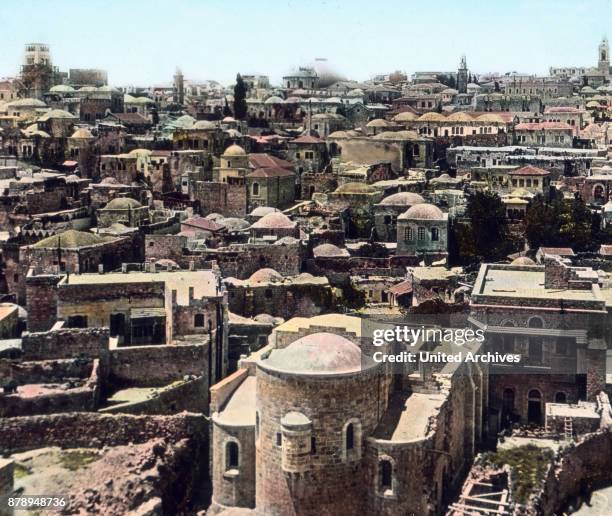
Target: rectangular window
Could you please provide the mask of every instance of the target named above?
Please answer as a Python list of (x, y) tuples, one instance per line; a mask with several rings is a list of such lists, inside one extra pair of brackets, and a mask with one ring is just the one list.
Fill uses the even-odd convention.
[(419, 227), (418, 230), (418, 240), (421, 241), (425, 240), (425, 228), (423, 227)]
[(414, 237), (413, 235), (413, 231), (411, 227), (408, 227), (404, 229), (404, 240), (410, 242), (408, 241), (413, 241)]

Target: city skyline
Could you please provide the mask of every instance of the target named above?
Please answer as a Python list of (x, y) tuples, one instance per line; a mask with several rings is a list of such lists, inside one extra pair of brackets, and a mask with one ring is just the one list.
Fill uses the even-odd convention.
[[(100, 68), (108, 71), (109, 83), (119, 86), (169, 84), (176, 67), (180, 67), (189, 81), (215, 80), (230, 85), (237, 73), (268, 75), (275, 85), (291, 69), (308, 64), (320, 57), (327, 58), (331, 66), (348, 78), (362, 80), (398, 69), (410, 73), (421, 70), (451, 71), (456, 69), (461, 55), (467, 55), (468, 66), (474, 73), (509, 72), (547, 74), (550, 66), (596, 66), (596, 45), (606, 33), (606, 22), (612, 14), (612, 1), (600, 0), (578, 5), (568, 1), (513, 2), (511, 6), (472, 0), (456, 5), (450, 2), (439, 2), (435, 6), (391, 1), (375, 8), (360, 0), (351, 3), (334, 1), (303, 5), (296, 2), (269, 2), (256, 6), (242, 0), (234, 2), (236, 9), (228, 10), (223, 2), (179, 1), (170, 14), (159, 1), (105, 2), (92, 1), (85, 4), (66, 1), (51, 6), (39, 1), (31, 0), (23, 2), (7, 2), (11, 7), (0, 13), (0, 23), (11, 28), (1, 35), (0, 76), (16, 76), (23, 58), (23, 46), (32, 41), (50, 45), (54, 65), (63, 70), (71, 68)], [(77, 4), (80, 19), (96, 22), (75, 24), (73, 17)], [(105, 38), (112, 30), (119, 37)], [(507, 35), (501, 29), (505, 24), (509, 29)], [(251, 45), (252, 41), (265, 43)]]

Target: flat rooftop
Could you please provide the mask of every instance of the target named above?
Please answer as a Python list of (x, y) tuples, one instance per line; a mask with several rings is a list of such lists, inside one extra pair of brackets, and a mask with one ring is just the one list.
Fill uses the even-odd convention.
[(248, 376), (234, 392), (216, 417), (216, 421), (222, 425), (235, 426), (254, 426), (256, 423), (256, 378), (253, 376)]
[(118, 272), (99, 274), (74, 274), (65, 277), (65, 281), (59, 286), (78, 285), (76, 286), (97, 285), (164, 282), (168, 290), (177, 290), (177, 301), (179, 305), (187, 305), (189, 301), (189, 288), (193, 286), (195, 298), (212, 297), (220, 295), (217, 289), (218, 282), (216, 274), (212, 270), (190, 271), (182, 271), (142, 272), (132, 272), (124, 273)]
[(400, 392), (393, 397), (386, 412), (373, 436), (377, 439), (401, 442), (408, 442), (425, 438), (430, 431), (430, 418), (436, 415), (446, 398), (444, 394), (427, 394), (415, 393), (408, 395)]

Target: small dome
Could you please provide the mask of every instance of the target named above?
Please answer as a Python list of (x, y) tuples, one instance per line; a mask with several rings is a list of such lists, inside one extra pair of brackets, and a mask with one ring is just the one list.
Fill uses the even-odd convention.
[(239, 218), (229, 217), (231, 218), (225, 218), (217, 219), (214, 221), (222, 225), (230, 232), (235, 232), (245, 230), (251, 227), (249, 223), (243, 219)]
[(96, 92), (97, 90), (98, 89), (94, 86), (86, 86), (82, 87), (77, 91), (82, 92)]
[(151, 155), (152, 151), (148, 149), (134, 149), (128, 153), (132, 156), (143, 157), (147, 157)]
[(46, 104), (42, 101), (37, 99), (31, 98), (24, 98), (9, 102), (7, 105), (8, 108), (13, 108), (17, 107), (22, 108), (35, 108), (46, 107)]
[(281, 97), (277, 96), (271, 96), (265, 100), (264, 104), (280, 104), (284, 103), (284, 101)]
[(280, 211), (276, 208), (265, 206), (259, 206), (252, 210), (250, 214), (249, 215), (253, 217), (262, 217), (270, 213), (278, 212)]
[(463, 112), (455, 112), (457, 113), (453, 113), (446, 118), (447, 121), (466, 122), (472, 122), (474, 119), (470, 116), (467, 114)]
[(405, 219), (428, 220), (440, 220), (444, 218), (444, 213), (436, 206), (432, 204), (425, 203), (421, 203), (413, 206), (401, 215), (398, 218)]
[(279, 239), (272, 245), (292, 245), (296, 244), (300, 242), (297, 238), (289, 236), (285, 236), (285, 237)]
[(344, 337), (332, 333), (322, 332), (308, 335), (295, 341), (285, 348), (273, 350), (267, 359), (260, 361), (259, 365), (264, 368), (269, 368), (281, 371), (308, 374), (337, 374), (357, 372), (361, 370), (363, 365), (363, 360), (360, 348), (355, 344)]
[(338, 187), (335, 191), (335, 193), (348, 194), (367, 194), (375, 192), (375, 189), (371, 186), (364, 183), (353, 182), (349, 182), (342, 185)]
[(349, 136), (346, 131), (338, 130), (340, 131), (335, 131), (328, 135), (328, 138), (348, 138)]
[(221, 214), (214, 212), (205, 216), (204, 218), (208, 220), (215, 221), (219, 220), (224, 218), (225, 217)]
[(246, 156), (246, 154), (245, 150), (241, 147), (235, 144), (234, 144), (230, 146), (224, 151), (223, 156)]
[(108, 239), (91, 233), (74, 230), (68, 230), (62, 233), (53, 235), (42, 240), (32, 245), (33, 248), (50, 248), (54, 249), (58, 248), (67, 249), (77, 248), (100, 244), (106, 242)]
[(445, 116), (439, 113), (435, 112), (428, 112), (424, 114), (417, 120), (422, 121), (443, 121), (447, 120)]
[(280, 212), (275, 212), (265, 215), (251, 226), (252, 228), (257, 229), (289, 229), (295, 227), (296, 223), (292, 221), (284, 214)]
[(346, 257), (350, 255), (346, 249), (342, 249), (335, 245), (329, 243), (325, 243), (318, 246), (313, 249), (313, 253), (314, 257), (326, 257), (330, 258), (335, 257)]
[(269, 268), (262, 268), (252, 274), (249, 278), (249, 282), (254, 283), (259, 283), (282, 282), (283, 280), (283, 276), (273, 269)]
[(521, 265), (525, 266), (530, 265), (535, 265), (535, 262), (531, 259), (525, 256), (522, 256), (515, 259), (511, 262), (511, 265)]
[(108, 202), (104, 208), (106, 210), (125, 210), (138, 208), (143, 207), (141, 203), (134, 199), (130, 198), (119, 197), (112, 200)]
[(372, 120), (366, 124), (366, 127), (375, 128), (389, 127), (390, 123), (383, 119), (376, 119)]
[(108, 185), (113, 184), (119, 184), (119, 182), (116, 178), (108, 176), (110, 177), (108, 177), (103, 178), (100, 182), (100, 184), (104, 184)]
[(480, 121), (489, 122), (500, 123), (504, 123), (504, 120), (499, 115), (491, 113), (488, 113), (478, 116), (476, 120)]
[(232, 123), (236, 122), (236, 120), (235, 118), (230, 116), (227, 116), (223, 118), (222, 122), (225, 123)]
[(68, 85), (57, 85), (52, 87), (51, 87), (49, 91), (51, 92), (58, 93), (66, 93), (75, 92), (74, 88)]
[(396, 122), (404, 122), (413, 121), (417, 119), (418, 117), (416, 114), (409, 111), (408, 111), (397, 114), (393, 119)]
[(171, 270), (179, 270), (180, 266), (174, 261), (170, 259), (160, 259), (155, 262), (157, 266), (158, 265), (167, 268)]
[(67, 183), (71, 183), (80, 181), (81, 178), (77, 175), (75, 174), (71, 174), (67, 176), (66, 176), (65, 180)]
[(88, 129), (84, 128), (79, 128), (72, 134), (71, 138), (76, 139), (89, 139), (94, 138), (92, 134)]
[(59, 109), (51, 109), (40, 116), (38, 120), (41, 121), (45, 121), (55, 119), (76, 119), (76, 117), (67, 111)]
[(380, 204), (382, 205), (405, 206), (411, 206), (417, 204), (425, 203), (424, 198), (420, 195), (415, 193), (409, 192), (398, 192), (387, 197), (382, 200)]

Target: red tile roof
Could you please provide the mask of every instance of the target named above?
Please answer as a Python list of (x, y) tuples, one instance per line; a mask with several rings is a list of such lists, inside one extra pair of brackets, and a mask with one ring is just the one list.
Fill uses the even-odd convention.
[(566, 123), (560, 122), (541, 122), (539, 123), (533, 122), (529, 123), (520, 123), (515, 126), (515, 130), (539, 131), (544, 130), (567, 130), (574, 131), (574, 127)]
[(213, 221), (207, 219), (203, 217), (192, 217), (194, 218), (187, 219), (181, 222), (181, 224), (192, 227), (213, 232), (219, 231), (224, 228), (224, 226)]
[(250, 167), (254, 169), (275, 167), (278, 168), (284, 168), (289, 170), (293, 170), (293, 165), (289, 162), (268, 154), (266, 153), (250, 153), (248, 157)]
[(413, 291), (412, 284), (411, 280), (405, 280), (389, 288), (388, 292), (393, 294), (396, 296), (407, 294), (411, 293)]
[(267, 167), (263, 168), (259, 168), (254, 171), (247, 174), (247, 177), (255, 178), (256, 177), (285, 177), (294, 176), (293, 172), (284, 168), (278, 167)]
[(545, 176), (550, 175), (550, 172), (540, 168), (530, 165), (528, 165), (513, 171), (508, 172), (508, 175), (529, 176)]

